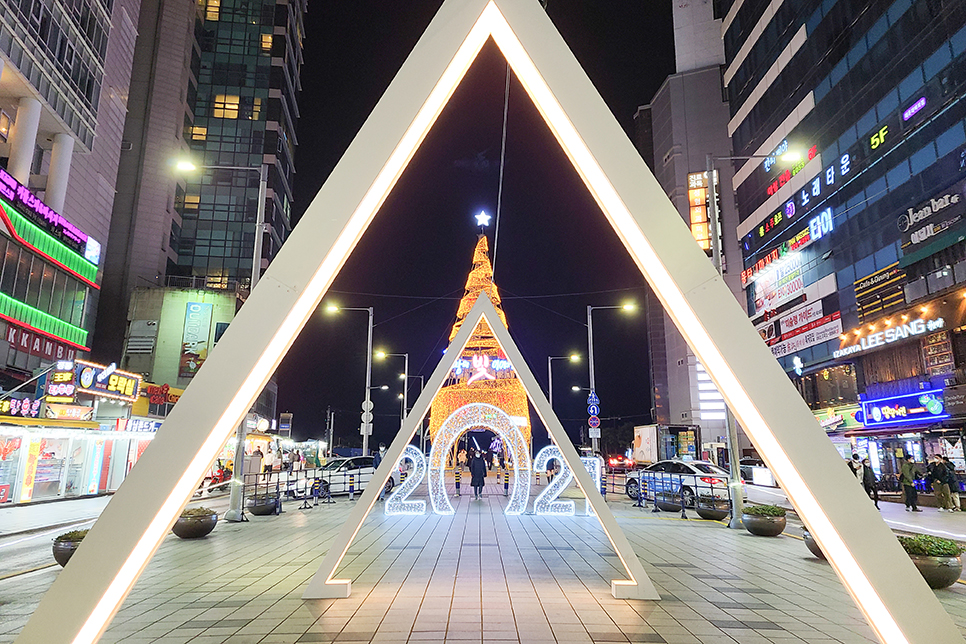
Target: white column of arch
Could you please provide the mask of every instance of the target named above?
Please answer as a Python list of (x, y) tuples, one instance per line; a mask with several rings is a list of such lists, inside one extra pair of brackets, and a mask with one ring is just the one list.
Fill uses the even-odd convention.
[(53, 139), (53, 146), (50, 161), (44, 200), (47, 205), (57, 212), (61, 212), (64, 206), (74, 144), (74, 139), (70, 134), (61, 132), (55, 135)]
[(8, 141), (10, 146), (8, 165), (8, 172), (18, 181), (25, 186), (29, 184), (29, 175), (35, 149), (41, 111), (41, 102), (33, 97), (20, 97), (18, 105), (16, 119), (12, 127)]

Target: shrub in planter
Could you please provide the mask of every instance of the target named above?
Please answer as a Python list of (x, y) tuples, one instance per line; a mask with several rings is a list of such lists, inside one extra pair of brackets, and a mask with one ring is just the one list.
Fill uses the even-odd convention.
[(172, 527), (172, 531), (181, 538), (186, 539), (199, 538), (207, 536), (214, 528), (218, 519), (217, 513), (209, 508), (201, 507), (185, 509)]
[(750, 533), (760, 536), (776, 536), (781, 534), (786, 526), (785, 509), (775, 505), (753, 505), (745, 507), (742, 517), (742, 523)]
[(52, 549), (53, 555), (58, 564), (62, 566), (66, 566), (69, 560), (83, 539), (89, 531), (88, 529), (72, 531), (59, 535), (54, 539)]
[(246, 507), (253, 515), (264, 516), (270, 515), (278, 513), (278, 505), (277, 498), (273, 495), (267, 496), (259, 496), (251, 497), (246, 500)]
[(964, 549), (961, 545), (951, 540), (929, 535), (918, 535), (910, 537), (898, 536), (899, 541), (931, 588), (940, 589), (948, 587), (957, 581), (962, 573), (962, 564), (961, 555)]
[(730, 515), (730, 502), (726, 499), (717, 499), (709, 495), (704, 495), (699, 497), (694, 509), (701, 519), (718, 521), (722, 520)]

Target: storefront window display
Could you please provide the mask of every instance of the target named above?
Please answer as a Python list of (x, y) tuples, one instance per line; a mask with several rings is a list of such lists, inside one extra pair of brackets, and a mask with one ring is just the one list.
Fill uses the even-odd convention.
[(0, 433), (0, 504), (11, 501), (16, 481), (19, 463), (21, 458), (22, 440), (21, 436), (13, 436)]
[(795, 379), (796, 385), (806, 403), (814, 410), (853, 403), (858, 400), (855, 374), (852, 364), (843, 364), (825, 368), (813, 373), (807, 374)]

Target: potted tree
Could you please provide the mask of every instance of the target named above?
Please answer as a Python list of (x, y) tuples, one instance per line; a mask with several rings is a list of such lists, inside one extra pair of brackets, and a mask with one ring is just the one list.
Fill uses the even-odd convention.
[(899, 541), (910, 557), (929, 586), (934, 589), (940, 589), (949, 587), (957, 581), (962, 573), (962, 564), (961, 555), (964, 550), (963, 546), (951, 540), (923, 534), (910, 537), (898, 536)]
[(754, 505), (745, 507), (742, 517), (742, 523), (750, 533), (760, 536), (776, 536), (781, 534), (786, 526), (785, 509), (774, 505)]
[(183, 511), (172, 527), (172, 531), (179, 537), (183, 539), (189, 539), (205, 537), (213, 530), (218, 520), (218, 516), (216, 512), (208, 508), (202, 507), (188, 508)]
[(818, 544), (811, 535), (809, 530), (803, 526), (802, 531), (803, 540), (811, 553), (818, 558), (826, 561), (826, 556)]
[(70, 531), (59, 535), (54, 539), (52, 549), (53, 555), (57, 563), (65, 567), (71, 557), (89, 531), (88, 529)]

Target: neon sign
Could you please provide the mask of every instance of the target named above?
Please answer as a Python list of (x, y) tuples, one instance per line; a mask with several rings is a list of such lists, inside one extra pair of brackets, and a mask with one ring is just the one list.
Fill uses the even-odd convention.
[(770, 172), (771, 169), (777, 162), (778, 157), (786, 152), (788, 148), (788, 143), (785, 138), (763, 162), (763, 167), (766, 172)]
[(929, 391), (862, 402), (863, 424), (867, 427), (925, 422), (929, 422), (950, 417), (946, 412), (942, 398), (942, 390)]
[(133, 402), (139, 397), (142, 379), (140, 375), (126, 372), (116, 369), (116, 365), (107, 366), (80, 360), (75, 360), (75, 382), (77, 386), (76, 392), (89, 394)]
[(924, 96), (916, 101), (902, 113), (903, 122), (909, 120), (926, 106), (926, 97)]
[[(89, 236), (52, 209), (39, 199), (25, 186), (21, 184), (4, 170), (0, 168), (0, 195), (7, 199), (19, 211), (58, 236), (96, 265), (100, 255), (99, 244), (89, 245)], [(96, 245), (97, 251), (93, 252)]]
[(918, 319), (859, 338), (855, 344), (841, 348), (833, 352), (833, 357), (837, 358), (884, 346), (911, 337), (942, 329), (945, 324), (943, 317), (935, 319)]
[(512, 371), (513, 367), (508, 360), (500, 358), (494, 358), (484, 355), (475, 355), (467, 359), (467, 357), (456, 361), (454, 365), (454, 376), (461, 376), (464, 371), (472, 371), (473, 375), (470, 380), (470, 382), (483, 378), (490, 380), (495, 379), (495, 374), (489, 372), (497, 372)]
[(806, 158), (797, 163), (793, 168), (786, 170), (774, 181), (767, 187), (767, 194), (770, 196), (778, 192), (779, 188), (785, 185), (792, 177), (796, 175), (813, 159), (817, 156), (817, 145), (813, 145), (808, 151)]

